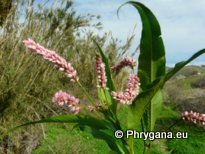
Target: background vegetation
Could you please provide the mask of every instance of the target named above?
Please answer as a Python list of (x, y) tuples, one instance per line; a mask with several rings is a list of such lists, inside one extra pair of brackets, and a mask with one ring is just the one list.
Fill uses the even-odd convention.
[[(119, 41), (106, 32), (103, 36), (98, 36), (88, 29), (90, 27), (97, 29), (101, 29), (100, 17), (95, 15), (78, 16), (72, 6), (72, 1), (42, 1), (41, 5), (36, 4), (35, 0), (27, 1), (23, 0), (13, 1), (10, 12), (1, 12), (2, 22), (0, 29), (0, 127), (0, 153), (26, 153), (75, 153), (109, 153), (111, 151), (106, 143), (101, 140), (95, 139), (88, 133), (79, 131), (81, 129), (72, 129), (72, 125), (54, 125), (56, 124), (38, 125), (24, 128), (10, 134), (6, 133), (8, 129), (28, 121), (36, 120), (53, 115), (67, 113), (67, 109), (58, 107), (51, 102), (54, 93), (60, 89), (68, 91), (85, 102), (87, 101), (74, 85), (69, 82), (61, 73), (57, 72), (53, 66), (27, 51), (22, 44), (22, 40), (29, 37), (40, 43), (46, 47), (54, 50), (71, 62), (76, 69), (82, 82), (92, 95), (96, 96), (96, 81), (94, 72), (93, 61), (96, 48), (91, 41), (94, 37), (105, 50), (112, 63), (119, 60), (126, 52), (129, 48), (133, 37), (130, 37), (125, 45), (119, 47)], [(190, 109), (200, 112), (204, 112), (205, 108), (203, 101), (205, 97), (203, 91), (203, 86), (198, 82), (203, 80), (205, 75), (205, 71), (204, 67), (187, 67), (167, 84), (164, 91), (165, 101), (170, 106), (164, 106), (156, 127), (158, 129), (164, 126), (169, 126), (177, 120), (179, 116), (179, 111)], [(172, 131), (188, 131), (189, 135), (189, 139), (185, 140), (155, 140), (153, 150), (148, 153), (203, 153), (205, 145), (204, 141), (205, 137), (204, 129), (191, 125), (187, 128), (187, 123), (183, 122), (172, 128)], [(117, 84), (120, 88), (126, 78), (127, 71), (126, 70), (114, 78)], [(141, 140), (138, 144), (142, 144)], [(3, 3), (0, 3), (1, 8)]]
[[(0, 31), (0, 118), (1, 123), (0, 130), (0, 153), (10, 152), (17, 153), (30, 153), (34, 149), (45, 134), (45, 130), (43, 125), (39, 126), (31, 127), (15, 132), (9, 136), (5, 131), (25, 121), (38, 119), (45, 117), (68, 112), (66, 109), (62, 109), (58, 107), (51, 102), (54, 93), (60, 89), (68, 91), (80, 98), (86, 103), (86, 99), (84, 99), (81, 93), (60, 73), (51, 65), (40, 58), (26, 51), (26, 48), (22, 45), (22, 40), (29, 37), (40, 43), (48, 48), (54, 50), (67, 59), (77, 69), (78, 75), (89, 92), (95, 95), (96, 82), (95, 77), (93, 63), (95, 52), (95, 47), (92, 42), (93, 37), (106, 48), (106, 51), (112, 61), (116, 61), (120, 56), (118, 50), (125, 52), (129, 47), (129, 41), (123, 46), (118, 46), (118, 40), (113, 38), (110, 34), (106, 33), (100, 37), (87, 30), (88, 26), (97, 29), (101, 29), (100, 17), (93, 15), (78, 16), (72, 7), (72, 1), (41, 1), (41, 4), (37, 4), (34, 0), (30, 1), (20, 0), (12, 3), (12, 7), (6, 19), (2, 25)], [(127, 73), (125, 72), (120, 75), (116, 78), (120, 79)]]

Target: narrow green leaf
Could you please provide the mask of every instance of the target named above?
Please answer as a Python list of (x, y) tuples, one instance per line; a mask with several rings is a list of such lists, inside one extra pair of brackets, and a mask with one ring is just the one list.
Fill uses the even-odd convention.
[[(116, 90), (115, 89), (114, 83), (113, 81), (111, 72), (110, 67), (108, 60), (108, 59), (104, 53), (102, 49), (96, 41), (94, 39), (94, 42), (96, 45), (101, 55), (103, 63), (105, 64), (105, 68), (107, 79), (107, 87), (109, 88), (108, 90), (110, 94), (111, 92)], [(116, 107), (117, 105), (114, 99), (111, 98), (113, 97), (108, 97), (111, 99), (112, 105), (111, 103), (111, 108), (114, 113), (116, 113)], [(105, 95), (109, 96), (106, 94), (105, 94)]]
[(169, 72), (167, 73), (165, 77), (165, 81), (169, 80), (172, 76), (173, 76), (181, 69), (186, 65), (201, 55), (205, 53), (205, 49), (203, 49), (197, 52), (188, 59), (188, 60), (177, 63), (173, 69)]
[(115, 129), (110, 122), (103, 120), (98, 119), (90, 116), (71, 115), (60, 115), (62, 116), (57, 116), (48, 118), (44, 118), (44, 119), (37, 121), (33, 121), (23, 124), (12, 129), (11, 131), (16, 129), (20, 127), (36, 124), (41, 123), (72, 123), (78, 123), (82, 125), (86, 125), (97, 129), (110, 129), (114, 131)]
[(95, 138), (103, 139), (105, 142), (106, 140), (106, 142), (112, 150), (116, 152), (121, 154), (125, 154), (126, 148), (125, 149), (123, 142), (122, 144), (122, 140), (118, 139), (115, 138), (114, 133), (113, 131), (107, 129), (105, 130), (100, 130), (92, 129), (93, 132), (92, 133)]
[(102, 102), (106, 102), (110, 107), (112, 104), (112, 98), (109, 91), (107, 89), (99, 88), (98, 88), (98, 96)]
[(102, 102), (106, 102), (106, 98), (103, 88), (98, 88), (98, 97)]
[(114, 81), (113, 83), (113, 81), (111, 72), (110, 67), (108, 60), (108, 59), (104, 53), (102, 49), (96, 41), (94, 41), (101, 55), (103, 63), (105, 64), (105, 67), (107, 79), (107, 86), (109, 89), (109, 91), (115, 91)]

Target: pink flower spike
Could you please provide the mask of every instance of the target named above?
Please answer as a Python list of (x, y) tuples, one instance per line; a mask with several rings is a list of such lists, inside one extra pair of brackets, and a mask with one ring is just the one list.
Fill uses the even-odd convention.
[(78, 105), (79, 103), (79, 99), (75, 98), (75, 97), (70, 95), (67, 93), (60, 90), (60, 91), (55, 93), (54, 98), (51, 100), (61, 106), (63, 105), (67, 105), (73, 113), (77, 114), (78, 112), (79, 114), (80, 109)]
[(183, 113), (182, 111), (181, 116), (183, 120), (192, 122), (201, 126), (204, 126), (205, 122), (205, 117), (204, 116), (205, 114), (203, 114), (191, 111), (190, 112), (186, 111), (184, 112)]
[(104, 88), (105, 90), (106, 87), (107, 79), (105, 71), (105, 64), (103, 63), (101, 58), (100, 55), (97, 54), (96, 57), (95, 62), (96, 66), (96, 70), (98, 79), (98, 87)]
[(130, 74), (128, 80), (127, 88), (126, 88), (124, 92), (112, 92), (112, 94), (113, 98), (123, 104), (128, 104), (128, 105), (132, 104), (132, 102), (139, 93), (139, 89), (140, 85), (138, 76), (135, 74)]
[(75, 82), (79, 80), (76, 70), (72, 67), (70, 63), (68, 63), (65, 59), (60, 56), (54, 51), (47, 49), (30, 39), (28, 39), (23, 41), (24, 45), (32, 51), (38, 54), (39, 55), (41, 55), (44, 59), (49, 61), (53, 63), (53, 64), (59, 68), (59, 70), (63, 71), (66, 75), (66, 76), (70, 78), (72, 82)]
[(126, 57), (124, 58), (120, 61), (120, 62), (115, 65), (111, 67), (112, 71), (116, 72), (117, 74), (122, 68), (127, 66), (132, 68), (133, 69), (135, 65), (136, 67), (136, 61), (131, 57)]

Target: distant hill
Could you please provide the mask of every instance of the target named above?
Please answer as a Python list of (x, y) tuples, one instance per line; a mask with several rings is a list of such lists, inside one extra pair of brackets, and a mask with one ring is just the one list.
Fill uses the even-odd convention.
[(171, 80), (166, 83), (164, 90), (165, 100), (164, 100), (166, 103), (175, 104), (178, 110), (182, 111), (189, 110), (193, 110), (199, 112), (205, 112), (205, 67), (203, 66), (196, 66), (190, 65), (192, 66), (187, 66), (185, 67), (174, 76)]
[[(205, 65), (199, 66), (193, 65), (189, 65), (187, 66), (186, 66), (176, 74), (173, 78), (175, 79), (179, 78), (177, 77), (180, 76), (180, 80), (182, 76), (187, 77), (195, 75), (205, 74)], [(166, 67), (167, 72), (173, 69), (172, 67)]]

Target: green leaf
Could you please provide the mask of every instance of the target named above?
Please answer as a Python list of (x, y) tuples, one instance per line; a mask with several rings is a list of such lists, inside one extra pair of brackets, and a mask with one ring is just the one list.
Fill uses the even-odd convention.
[(104, 91), (104, 89), (102, 88), (98, 88), (98, 97), (101, 101), (102, 102), (106, 102), (106, 97)]
[(115, 91), (115, 88), (111, 73), (110, 66), (108, 60), (108, 59), (104, 53), (102, 49), (96, 41), (94, 41), (101, 55), (103, 63), (105, 64), (105, 68), (107, 79), (107, 86), (109, 89), (109, 91)]
[[(165, 74), (166, 63), (165, 58), (165, 51), (163, 41), (161, 37), (161, 33), (160, 26), (156, 18), (152, 12), (145, 6), (142, 3), (130, 1), (125, 4), (130, 4), (136, 8), (140, 15), (142, 23), (142, 31), (140, 43), (140, 53), (138, 63), (138, 75), (140, 79), (141, 85), (142, 90), (146, 90), (148, 85), (150, 84), (158, 78), (164, 76)], [(146, 126), (149, 131), (152, 131), (154, 127), (154, 124), (156, 120), (158, 111), (160, 110), (160, 107), (162, 103), (162, 97), (160, 97), (160, 92), (157, 92), (156, 96), (153, 96), (153, 100), (149, 100), (152, 102), (144, 102), (145, 104), (149, 104), (148, 108), (144, 116), (146, 117), (148, 121), (144, 122), (148, 125)]]
[(172, 76), (173, 76), (181, 69), (186, 65), (201, 55), (205, 53), (205, 49), (203, 49), (197, 52), (188, 59), (185, 61), (180, 62), (176, 64), (174, 68), (169, 72), (167, 73), (165, 77), (165, 81), (169, 80)]
[(101, 129), (110, 129), (114, 131), (115, 129), (110, 122), (92, 117), (90, 116), (71, 115), (60, 115), (62, 116), (58, 116), (47, 118), (41, 119), (43, 120), (29, 122), (16, 127), (11, 130), (11, 131), (17, 129), (17, 128), (25, 126), (30, 125), (41, 123), (49, 123), (53, 122), (58, 123), (78, 123), (82, 125), (86, 125), (92, 127), (92, 128)]
[[(109, 88), (108, 90), (110, 94), (111, 92), (116, 90), (115, 89), (114, 83), (113, 81), (111, 72), (110, 67), (108, 60), (108, 59), (104, 53), (102, 49), (96, 41), (94, 39), (94, 42), (96, 45), (99, 51), (102, 58), (103, 63), (105, 64), (105, 68), (107, 79), (107, 87)], [(110, 98), (112, 103), (111, 106), (111, 108), (114, 113), (116, 113), (116, 107), (117, 105), (114, 99), (113, 100), (111, 96)], [(106, 94), (105, 94), (105, 95), (109, 96)]]
[(156, 18), (152, 12), (145, 6), (138, 2), (130, 1), (123, 4), (130, 4), (136, 8), (140, 15), (142, 23), (142, 31), (140, 43), (140, 53), (138, 63), (138, 74), (140, 78), (141, 82), (141, 87), (143, 90), (146, 89), (147, 85), (153, 82), (157, 78), (165, 75), (165, 67), (166, 69), (165, 62), (165, 51), (163, 41), (161, 37), (161, 33), (160, 26)]
[(100, 130), (92, 129), (93, 132), (92, 133), (95, 138), (103, 139), (105, 142), (106, 140), (106, 142), (112, 150), (116, 152), (121, 154), (125, 154), (126, 148), (124, 146), (126, 145), (122, 143), (122, 140), (115, 138), (114, 133), (113, 131), (107, 129), (105, 130)]
[(112, 100), (113, 100), (111, 96), (109, 91), (107, 89), (99, 88), (98, 89), (98, 97), (100, 98), (101, 102), (106, 102), (110, 107), (112, 104)]
[(128, 112), (128, 128), (131, 129), (139, 129), (141, 124), (141, 120), (143, 117), (143, 113), (144, 115), (145, 111), (150, 104), (151, 104), (151, 100), (155, 97), (156, 93), (158, 93), (159, 90), (161, 90), (165, 82), (164, 79), (164, 77), (163, 77), (154, 81), (152, 85), (148, 90), (144, 91), (137, 96), (130, 107), (129, 106), (130, 112)]
[(159, 89), (154, 96), (151, 101), (151, 106), (152, 106), (151, 110), (151, 114), (149, 114), (153, 117), (150, 117), (151, 121), (150, 125), (151, 131), (154, 130), (155, 123), (157, 118), (158, 118), (159, 113), (160, 113), (162, 108), (163, 98), (162, 90), (160, 89)]

